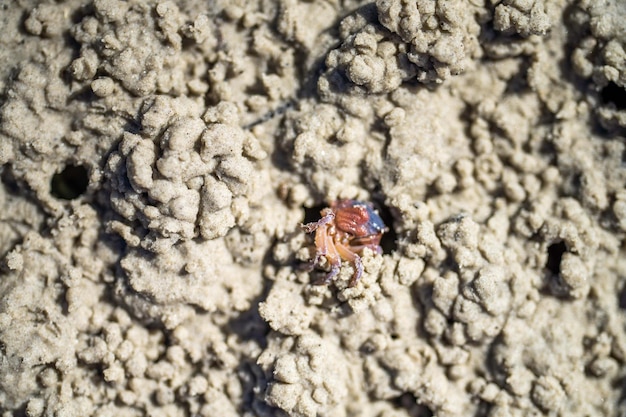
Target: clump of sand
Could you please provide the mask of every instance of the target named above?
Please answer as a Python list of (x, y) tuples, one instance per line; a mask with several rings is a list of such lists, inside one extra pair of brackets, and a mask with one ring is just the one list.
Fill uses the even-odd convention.
[[(626, 366), (626, 266), (623, 247), (626, 228), (625, 110), (626, 7), (618, 0), (464, 2), (427, 0), (384, 0), (369, 2), (196, 2), (95, 0), (42, 4), (26, 1), (6, 7), (0, 19), (0, 145), (2, 221), (0, 225), (0, 410), (28, 415), (377, 416), (622, 415), (626, 409), (621, 384)], [(357, 287), (348, 286), (353, 271), (347, 262), (330, 286), (310, 285), (316, 277), (299, 266), (311, 257), (311, 243), (298, 224), (338, 197), (374, 201), (390, 227), (382, 255), (363, 254), (364, 274)]]

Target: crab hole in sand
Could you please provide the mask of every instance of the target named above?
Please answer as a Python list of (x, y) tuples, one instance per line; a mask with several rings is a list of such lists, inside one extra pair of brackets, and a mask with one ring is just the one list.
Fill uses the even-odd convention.
[(626, 310), (626, 284), (623, 284), (623, 287), (619, 293), (618, 298), (618, 305), (622, 310)]
[(617, 110), (622, 110), (626, 109), (626, 89), (619, 86), (613, 82), (609, 82), (601, 91), (601, 97), (602, 101), (606, 104), (614, 104)]
[(51, 194), (57, 198), (67, 200), (72, 200), (77, 198), (83, 194), (86, 190), (89, 182), (87, 169), (83, 166), (70, 164), (65, 167), (62, 171), (54, 174), (51, 180)]
[(548, 258), (546, 264), (546, 268), (554, 275), (558, 275), (560, 272), (560, 268), (561, 260), (563, 255), (567, 249), (565, 243), (561, 241), (551, 244), (548, 248)]

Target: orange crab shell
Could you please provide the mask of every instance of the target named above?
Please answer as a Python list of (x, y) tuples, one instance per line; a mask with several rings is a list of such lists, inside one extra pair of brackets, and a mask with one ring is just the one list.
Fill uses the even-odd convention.
[(378, 235), (378, 242), (383, 234), (387, 229), (384, 223), (378, 214), (374, 211), (373, 207), (369, 204), (354, 200), (339, 200), (331, 205), (333, 211), (335, 215), (335, 224), (337, 228), (350, 234), (355, 239), (371, 236), (370, 242), (373, 243), (373, 239)]

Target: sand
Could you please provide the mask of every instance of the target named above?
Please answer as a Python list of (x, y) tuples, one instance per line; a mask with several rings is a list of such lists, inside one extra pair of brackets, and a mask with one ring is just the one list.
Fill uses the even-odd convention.
[[(151, 2), (110, 0), (49, 2), (0, 2), (0, 205), (0, 409), (3, 416), (440, 416), (624, 416), (626, 412), (626, 164), (626, 3), (620, 0), (503, 0), (499, 1), (383, 0), (372, 2), (309, 0)], [(373, 202), (388, 226), (380, 255), (368, 250), (363, 254), (364, 274), (356, 287), (348, 286), (354, 269), (347, 261), (331, 285), (313, 285), (325, 272), (303, 269), (316, 249), (299, 224), (316, 220), (321, 209), (340, 198)]]

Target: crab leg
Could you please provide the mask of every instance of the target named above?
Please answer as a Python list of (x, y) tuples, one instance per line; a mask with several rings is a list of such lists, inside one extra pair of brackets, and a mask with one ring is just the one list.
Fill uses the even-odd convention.
[(315, 222), (311, 222), (306, 224), (301, 224), (301, 228), (306, 232), (304, 233), (310, 233), (322, 226), (334, 220), (335, 215), (332, 211), (328, 209), (324, 209), (321, 213), (322, 213), (323, 217), (319, 220)]
[[(314, 258), (307, 263), (304, 268), (309, 271), (314, 269), (318, 265), (321, 258), (326, 256), (327, 252), (328, 232), (327, 227), (318, 227), (316, 224), (315, 227), (311, 230), (315, 230), (315, 242), (316, 252)], [(303, 228), (312, 224), (312, 223), (305, 225), (301, 225)]]
[(341, 258), (347, 261), (351, 262), (354, 268), (354, 273), (352, 279), (350, 280), (349, 287), (354, 287), (358, 282), (363, 272), (363, 265), (360, 256), (351, 250), (352, 248), (348, 247), (341, 243), (335, 243), (335, 247)]
[[(324, 250), (324, 254), (319, 256), (325, 256), (331, 268), (324, 279), (315, 283), (317, 284), (329, 284), (333, 279), (339, 272), (341, 267), (341, 261), (342, 257), (338, 252), (334, 241), (332, 236), (324, 232), (325, 239), (323, 243)], [(316, 244), (317, 242), (317, 234), (316, 236)]]

